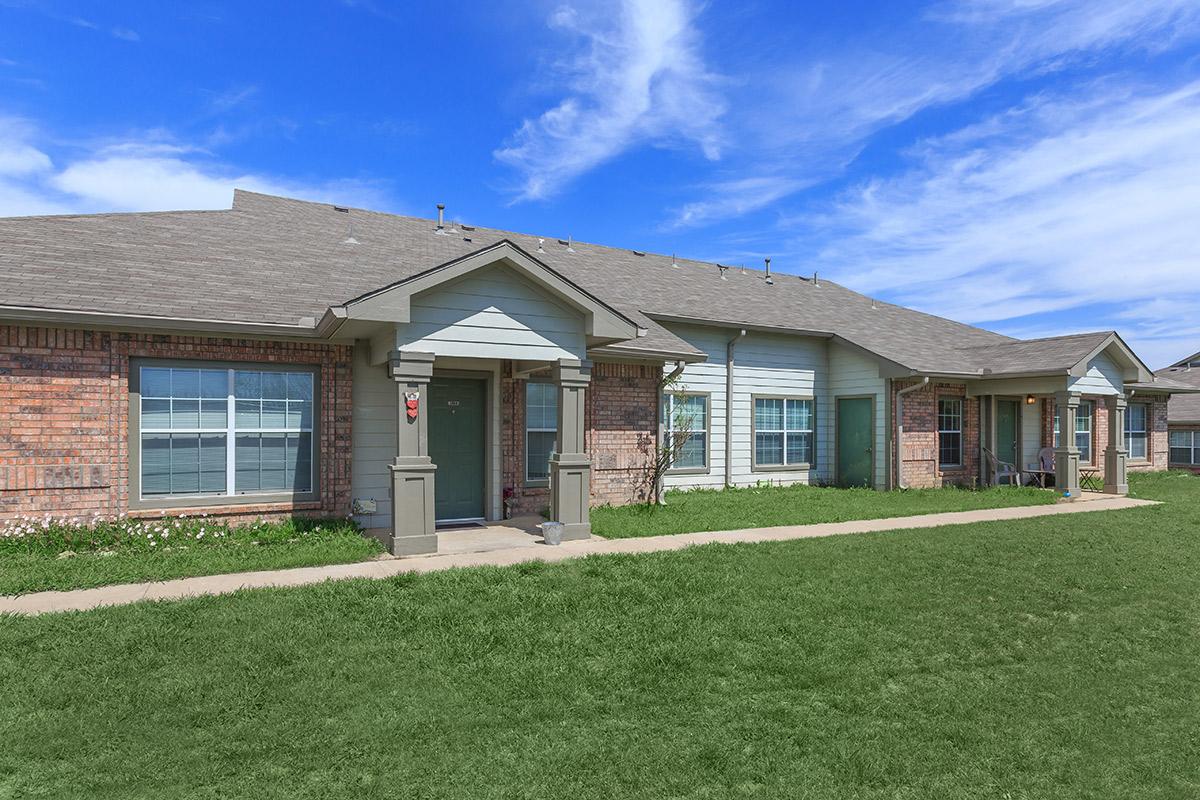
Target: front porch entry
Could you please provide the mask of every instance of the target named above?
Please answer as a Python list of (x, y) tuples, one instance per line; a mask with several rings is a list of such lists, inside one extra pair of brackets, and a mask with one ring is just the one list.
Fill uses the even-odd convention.
[[(1053, 451), (1052, 470), (1055, 492), (1079, 500), (1084, 488), (1109, 494), (1127, 494), (1125, 424), (1127, 401), (1123, 394), (1085, 395), (1078, 391), (1045, 392), (1045, 381), (1030, 384), (1031, 391), (1020, 400), (1013, 396), (980, 395), (982, 483), (992, 485), (1017, 480), (1026, 484), (1026, 478), (1042, 468), (1041, 455)], [(1094, 409), (1103, 407), (1107, 421), (1106, 430), (1094, 431), (1090, 424), (1078, 425), (1084, 403)], [(1082, 485), (1081, 474), (1095, 475), (1103, 470), (1103, 488)], [(1043, 430), (1056, 431), (1056, 447), (1043, 443)]]
[(486, 478), (488, 381), (486, 377), (444, 377), (435, 374), (430, 384), (429, 397), (429, 451), (433, 463), (440, 466), (444, 479), (435, 483), (435, 524), (483, 520), (486, 516), (487, 491)]

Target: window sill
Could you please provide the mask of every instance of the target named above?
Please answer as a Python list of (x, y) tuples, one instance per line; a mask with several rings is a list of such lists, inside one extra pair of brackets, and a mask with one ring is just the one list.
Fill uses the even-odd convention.
[(811, 462), (802, 462), (804, 463), (776, 465), (758, 465), (756, 464), (752, 466), (752, 472), (781, 472), (804, 471), (810, 471), (814, 468)]
[(281, 502), (266, 502), (235, 504), (187, 506), (163, 506), (130, 508), (126, 515), (130, 518), (147, 518), (163, 516), (177, 516), (185, 514), (192, 516), (204, 514), (212, 516), (221, 516), (243, 514), (272, 513), (321, 510), (323, 506), (319, 500), (311, 501)]
[(549, 489), (549, 479), (546, 480), (539, 480), (527, 481), (522, 484), (522, 488), (527, 489)]
[(698, 467), (696, 468), (686, 468), (670, 469), (666, 471), (665, 475), (669, 476), (680, 475), (695, 475), (710, 474), (712, 470), (708, 467)]
[(198, 512), (214, 509), (222, 509), (222, 513), (235, 513), (240, 509), (252, 509), (266, 506), (284, 508), (313, 508), (321, 506), (321, 498), (315, 493), (306, 493), (301, 495), (283, 494), (264, 494), (193, 496), (160, 499), (130, 499), (128, 505), (129, 513), (142, 512), (153, 514), (165, 512), (172, 514)]

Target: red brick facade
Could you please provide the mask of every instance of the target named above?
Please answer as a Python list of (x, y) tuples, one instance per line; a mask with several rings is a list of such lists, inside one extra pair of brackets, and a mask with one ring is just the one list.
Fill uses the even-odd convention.
[[(900, 447), (900, 462), (904, 485), (912, 488), (931, 488), (949, 485), (975, 485), (979, 478), (979, 403), (977, 399), (967, 398), (964, 384), (931, 382), (925, 386), (903, 396), (904, 440)], [(944, 397), (962, 398), (963, 402), (962, 446), (963, 462), (961, 466), (943, 468), (939, 466), (938, 419), (938, 399)], [(896, 423), (897, 391), (914, 384), (918, 381), (893, 381), (891, 423), (894, 432)]]
[[(1129, 399), (1129, 404), (1140, 403), (1149, 404), (1148, 425), (1147, 458), (1136, 460), (1127, 456), (1126, 472), (1163, 470), (1167, 468), (1168, 457), (1167, 396), (1137, 395)], [(1092, 460), (1084, 465), (1090, 469), (1095, 467), (1102, 476), (1104, 472), (1104, 452), (1108, 442), (1108, 410), (1104, 397), (1083, 396), (1084, 400), (1093, 401), (1095, 409), (1092, 430)], [(1054, 400), (1047, 398), (1041, 403), (1042, 415), (1042, 447), (1053, 447), (1053, 430)]]
[[(652, 448), (657, 436), (658, 398), (662, 369), (656, 365), (627, 364), (599, 362), (594, 365), (591, 383), (585, 395), (585, 447), (592, 457), (591, 500), (593, 505), (613, 504), (618, 505), (645, 499), (641, 472), (647, 460), (644, 449)], [(502, 472), (504, 489), (513, 513), (536, 513), (549, 505), (549, 490), (544, 486), (530, 486), (525, 484), (525, 380), (514, 379), (511, 361), (502, 366), (501, 393)]]
[[(351, 347), (338, 345), (142, 334), (21, 326), (0, 326), (0, 519), (22, 514), (65, 516), (114, 515), (128, 511), (129, 483), (128, 421), (130, 357), (190, 359), (320, 365), (320, 500), (311, 502), (206, 507), (201, 510), (235, 519), (300, 513), (321, 516), (349, 514), (350, 498), (351, 399)], [(196, 512), (202, 509), (172, 509), (171, 514)]]

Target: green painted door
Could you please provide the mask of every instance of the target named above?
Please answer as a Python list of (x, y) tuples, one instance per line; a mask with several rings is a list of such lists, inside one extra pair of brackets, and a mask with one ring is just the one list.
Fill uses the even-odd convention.
[(838, 398), (837, 403), (837, 482), (843, 486), (868, 486), (873, 484), (874, 460), (874, 425), (873, 412), (874, 400), (870, 398)]
[(1019, 442), (1018, 430), (1019, 420), (1019, 403), (1014, 400), (1002, 400), (997, 400), (996, 423), (996, 453), (997, 459), (1020, 467), (1018, 450)]
[(483, 379), (435, 377), (430, 385), (428, 430), (430, 456), (437, 468), (435, 480), (435, 515), (438, 520), (458, 520), (484, 517), (485, 489), (485, 431), (486, 383)]

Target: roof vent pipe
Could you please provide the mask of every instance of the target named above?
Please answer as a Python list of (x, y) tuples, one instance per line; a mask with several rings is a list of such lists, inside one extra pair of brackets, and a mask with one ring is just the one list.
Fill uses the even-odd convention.
[(436, 204), (437, 214), (437, 218), (436, 233), (445, 235), (444, 226), (444, 215), (445, 205), (441, 203)]
[(771, 260), (769, 256), (764, 259), (765, 264), (766, 282), (769, 285), (773, 285), (774, 281), (771, 275)]
[(814, 286), (820, 286), (819, 281), (819, 276), (817, 271), (814, 271), (813, 275), (812, 282)]

